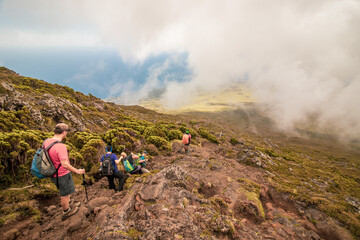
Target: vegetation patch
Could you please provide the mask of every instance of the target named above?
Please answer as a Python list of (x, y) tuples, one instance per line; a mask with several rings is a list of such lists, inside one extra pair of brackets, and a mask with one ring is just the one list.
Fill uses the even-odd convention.
[[(276, 150), (265, 148), (257, 148), (268, 154), (276, 164), (268, 164), (268, 170), (277, 174), (273, 176), (273, 183), (278, 191), (287, 193), (293, 198), (301, 201), (324, 212), (328, 215), (338, 220), (348, 228), (354, 236), (360, 237), (360, 213), (354, 210), (354, 206), (350, 204), (346, 201), (346, 196), (350, 196), (356, 199), (360, 199), (360, 192), (356, 189), (360, 189), (360, 182), (356, 180), (360, 172), (359, 162), (350, 153), (346, 153), (347, 157), (339, 157), (339, 153), (335, 151), (323, 150), (318, 148), (314, 150), (308, 150), (304, 148), (300, 150), (291, 146), (284, 148), (278, 148)], [(342, 161), (337, 160), (342, 158)], [(326, 151), (327, 155), (323, 153)]]
[(260, 194), (260, 185), (248, 179), (244, 178), (238, 178), (237, 180), (245, 189), (246, 190), (250, 192), (253, 192), (257, 194)]
[(233, 137), (231, 137), (229, 141), (232, 145), (235, 145), (239, 143), (239, 140), (237, 138)]
[(218, 144), (220, 143), (218, 139), (213, 135), (209, 133), (209, 132), (202, 128), (199, 128), (198, 132), (200, 136), (210, 141), (211, 142)]
[(171, 146), (169, 142), (165, 139), (161, 137), (157, 136), (150, 136), (145, 140), (149, 143), (153, 144), (160, 150), (172, 151), (171, 150)]
[(171, 140), (180, 139), (178, 140), (182, 139), (182, 132), (178, 130), (170, 130), (167, 135), (168, 139)]
[(132, 227), (133, 228), (129, 228), (127, 232), (126, 232), (129, 237), (135, 240), (135, 239), (139, 239), (144, 233), (139, 231), (136, 229)]

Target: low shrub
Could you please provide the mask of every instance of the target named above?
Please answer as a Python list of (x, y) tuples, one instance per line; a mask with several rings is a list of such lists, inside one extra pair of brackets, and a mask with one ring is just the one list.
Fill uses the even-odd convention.
[(167, 135), (167, 137), (170, 139), (168, 140), (181, 139), (182, 137), (182, 132), (178, 130), (170, 130)]
[(219, 140), (213, 135), (211, 134), (207, 131), (201, 128), (199, 128), (198, 132), (200, 136), (210, 141), (211, 142), (218, 144), (219, 144)]
[(171, 147), (169, 142), (165, 139), (161, 137), (157, 136), (149, 136), (146, 140), (147, 142), (153, 144), (160, 150), (164, 150), (171, 151)]
[(143, 134), (145, 137), (146, 138), (152, 136), (158, 136), (163, 138), (167, 140), (167, 130), (160, 124), (158, 125), (146, 127)]

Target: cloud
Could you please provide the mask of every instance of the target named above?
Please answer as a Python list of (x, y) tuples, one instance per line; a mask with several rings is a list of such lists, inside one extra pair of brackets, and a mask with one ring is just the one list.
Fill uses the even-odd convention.
[(89, 25), (79, 13), (81, 10), (80, 6), (73, 7), (72, 1), (66, 0), (61, 2), (52, 0), (48, 1), (40, 0), (31, 1), (21, 0), (4, 0), (0, 2), (0, 46), (27, 46), (31, 47), (42, 46), (95, 46), (101, 44), (101, 39), (93, 30), (92, 25)]
[(4, 47), (21, 46), (27, 45), (33, 47), (42, 47), (51, 46), (49, 47), (58, 46), (79, 46), (83, 47), (88, 46), (93, 46), (98, 45), (99, 39), (92, 35), (87, 33), (68, 32), (60, 34), (56, 33), (46, 33), (36, 32), (25, 30), (9, 30), (5, 31), (0, 29), (0, 46)]
[(168, 81), (169, 74), (167, 71), (172, 65), (182, 61), (181, 57), (175, 55), (168, 58), (160, 65), (156, 64), (151, 66), (148, 70), (147, 77), (145, 83), (140, 86), (136, 85), (135, 81), (131, 80), (126, 81), (126, 84), (116, 85), (110, 93), (110, 96), (115, 96), (120, 95), (121, 97), (116, 100), (118, 103), (130, 105), (131, 104), (137, 104), (141, 100), (148, 97), (154, 90), (159, 89), (164, 82), (167, 83)]
[[(350, 136), (359, 136), (360, 130), (360, 93), (360, 72), (359, 68), (360, 64), (360, 2), (352, 0), (330, 0), (308, 1), (284, 0), (265, 1), (255, 0), (235, 0), (219, 1), (211, 0), (189, 1), (171, 1), (165, 0), (151, 1), (127, 0), (121, 1), (109, 0), (100, 3), (94, 0), (86, 1), (62, 1), (57, 3), (46, 1), (20, 1), (4, 1), (3, 10), (8, 6), (25, 16), (17, 19), (18, 24), (21, 20), (36, 18), (24, 26), (41, 23), (36, 29), (54, 31), (58, 28), (62, 32), (67, 33), (73, 22), (81, 32), (81, 26), (85, 26), (98, 36), (102, 45), (114, 45), (123, 59), (128, 62), (140, 63), (152, 56), (164, 53), (187, 53), (189, 66), (194, 74), (191, 82), (166, 81), (163, 101), (171, 106), (179, 106), (188, 97), (196, 94), (199, 89), (210, 90), (229, 84), (246, 76), (256, 96), (282, 129), (290, 129), (298, 123), (308, 120), (310, 116), (315, 116), (317, 126), (334, 125), (338, 131)], [(148, 89), (159, 83), (155, 68), (144, 86), (139, 91), (139, 97)], [(64, 10), (65, 17), (58, 13), (58, 9)]]

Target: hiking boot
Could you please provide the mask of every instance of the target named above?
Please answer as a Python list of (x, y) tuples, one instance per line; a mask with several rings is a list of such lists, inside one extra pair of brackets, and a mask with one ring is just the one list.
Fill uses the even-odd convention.
[(67, 212), (63, 212), (62, 221), (66, 220), (66, 219), (75, 214), (79, 211), (79, 207), (70, 208), (70, 206)]
[(73, 208), (78, 207), (82, 206), (81, 205), (81, 202), (75, 202), (74, 198), (73, 200), (72, 198), (69, 203), (69, 206)]
[(69, 206), (73, 207), (71, 208), (80, 207), (81, 206), (81, 202), (73, 202), (73, 204)]

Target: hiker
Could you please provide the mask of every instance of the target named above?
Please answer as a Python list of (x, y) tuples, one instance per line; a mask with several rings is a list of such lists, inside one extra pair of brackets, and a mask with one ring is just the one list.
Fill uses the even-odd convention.
[[(49, 155), (53, 163), (55, 168), (58, 169), (58, 177), (56, 177), (56, 172), (51, 178), (52, 182), (56, 185), (59, 191), (60, 195), (61, 205), (63, 212), (62, 220), (64, 220), (78, 212), (81, 203), (79, 202), (76, 203), (72, 201), (71, 207), (70, 204), (70, 195), (75, 192), (75, 189), (73, 181), (71, 172), (78, 174), (85, 174), (85, 169), (78, 169), (72, 166), (69, 160), (68, 153), (66, 145), (62, 143), (59, 143), (52, 146), (49, 151)], [(44, 147), (48, 146), (52, 143), (56, 141), (62, 141), (66, 136), (68, 132), (69, 128), (65, 123), (60, 123), (55, 126), (54, 133), (54, 137), (44, 140)]]
[(138, 156), (132, 153), (131, 152), (128, 156), (125, 152), (122, 152), (120, 158), (123, 164), (125, 171), (131, 174), (141, 174), (143, 173), (141, 167), (141, 166), (134, 164), (134, 158)]
[[(190, 151), (189, 147), (191, 140), (191, 133), (190, 135), (189, 130), (185, 130), (187, 131), (183, 134), (182, 140), (184, 149), (185, 149), (185, 154), (186, 152), (188, 156), (189, 155), (189, 151)], [(180, 150), (181, 152), (182, 147)]]
[[(105, 148), (106, 153), (101, 157), (100, 164), (100, 168), (102, 169), (102, 173), (108, 178), (109, 186), (109, 188), (115, 190), (115, 192), (123, 190), (123, 186), (126, 180), (126, 176), (121, 172), (118, 169), (116, 165), (120, 163), (120, 159), (117, 158), (116, 154), (112, 153), (112, 147), (113, 146), (109, 145)], [(106, 172), (105, 174), (104, 164), (107, 159), (111, 165), (111, 172)], [(119, 183), (118, 188), (115, 187), (114, 178), (118, 178)], [(107, 168), (106, 171), (108, 171)]]
[(140, 153), (134, 156), (133, 155), (133, 159), (135, 159), (135, 163), (133, 164), (138, 165), (140, 165), (141, 169), (143, 173), (149, 173), (150, 171), (145, 168), (146, 163), (147, 159), (146, 160), (147, 152), (145, 149), (141, 155)]

